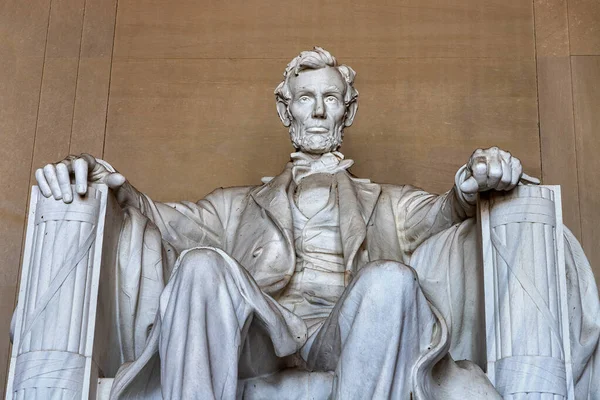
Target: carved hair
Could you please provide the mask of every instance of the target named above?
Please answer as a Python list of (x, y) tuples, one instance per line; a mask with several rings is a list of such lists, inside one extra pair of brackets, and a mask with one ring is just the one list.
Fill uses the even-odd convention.
[(346, 88), (344, 101), (347, 106), (358, 99), (358, 92), (353, 85), (356, 74), (354, 70), (346, 65), (338, 65), (337, 60), (326, 50), (320, 47), (314, 47), (314, 49), (309, 51), (303, 51), (288, 64), (283, 74), (284, 78), (275, 90), (276, 100), (288, 105), (291, 98), (291, 92), (289, 88), (289, 80), (292, 75), (297, 76), (301, 71), (309, 69), (311, 70), (332, 67), (336, 68), (343, 78), (346, 84)]

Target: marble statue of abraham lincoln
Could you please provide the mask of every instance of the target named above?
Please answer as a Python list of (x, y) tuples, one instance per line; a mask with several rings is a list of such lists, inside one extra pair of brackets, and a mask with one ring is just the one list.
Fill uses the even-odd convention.
[[(410, 186), (383, 185), (354, 177), (348, 170), (354, 164), (339, 152), (344, 130), (353, 123), (357, 110), (358, 91), (354, 88), (355, 72), (322, 48), (303, 52), (289, 63), (275, 92), (279, 118), (288, 129), (295, 151), (281, 173), (261, 185), (217, 189), (198, 202), (159, 203), (140, 192), (106, 162), (85, 154), (47, 165), (35, 173), (42, 194), (69, 202), (74, 198), (70, 183), (74, 180), (77, 194), (85, 194), (88, 183), (107, 183), (132, 222), (143, 225), (143, 244), (154, 243), (155, 278), (152, 297), (145, 296), (141, 286), (131, 293), (121, 288), (119, 306), (133, 326), (121, 345), (122, 366), (115, 381), (110, 398), (156, 398), (173, 399), (250, 397), (254, 386), (246, 384), (256, 378), (288, 373), (286, 394), (279, 393), (279, 398), (293, 398), (289, 390), (309, 391), (310, 396), (339, 399), (406, 399), (429, 385), (417, 372), (438, 365), (441, 373), (453, 377), (438, 389), (440, 398), (499, 398), (480, 369), (473, 365), (459, 366), (447, 355), (449, 338), (439, 339), (446, 321), (421, 290), (417, 273), (410, 265), (412, 254), (425, 240), (474, 215), (477, 191), (513, 189), (523, 174), (520, 161), (499, 148), (477, 150), (457, 173), (454, 187), (443, 195), (430, 194)], [(119, 251), (132, 251), (129, 241), (136, 230), (124, 228)]]

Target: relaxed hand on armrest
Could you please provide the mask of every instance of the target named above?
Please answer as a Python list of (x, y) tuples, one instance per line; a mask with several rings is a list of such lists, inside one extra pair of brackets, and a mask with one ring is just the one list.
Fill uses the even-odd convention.
[(40, 190), (45, 197), (53, 197), (57, 200), (62, 200), (66, 203), (72, 203), (73, 195), (71, 184), (75, 182), (77, 194), (84, 195), (87, 191), (88, 184), (99, 183), (105, 184), (114, 191), (117, 201), (122, 205), (138, 206), (139, 202), (137, 191), (129, 184), (124, 176), (116, 171), (108, 164), (88, 154), (81, 154), (80, 156), (70, 155), (60, 162), (48, 164), (42, 168), (37, 169), (35, 175)]

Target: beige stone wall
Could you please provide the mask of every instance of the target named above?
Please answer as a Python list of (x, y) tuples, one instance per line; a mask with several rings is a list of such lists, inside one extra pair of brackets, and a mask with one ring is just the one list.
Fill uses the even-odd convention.
[(360, 92), (360, 110), (355, 125), (347, 131), (343, 152), (357, 161), (353, 173), (379, 182), (412, 183), (438, 193), (451, 187), (454, 171), (467, 160), (473, 148), (496, 145), (509, 150), (522, 159), (528, 174), (543, 177), (545, 184), (563, 184), (565, 221), (579, 238), (600, 277), (600, 215), (597, 204), (600, 136), (593, 133), (600, 125), (600, 5), (596, 0), (468, 0), (446, 2), (419, 0), (354, 2), (311, 0), (293, 3), (277, 1), (103, 0), (6, 0), (0, 13), (0, 129), (3, 144), (0, 148), (0, 250), (4, 261), (0, 267), (0, 368), (0, 382), (4, 382), (9, 349), (8, 328), (16, 293), (28, 194), (34, 169), (71, 153), (89, 152), (110, 162), (139, 188), (158, 200), (198, 199), (217, 186), (257, 184), (262, 176), (278, 174), (292, 150), (285, 131), (276, 117), (273, 93), (286, 63), (300, 51), (320, 44), (358, 72), (356, 84)]

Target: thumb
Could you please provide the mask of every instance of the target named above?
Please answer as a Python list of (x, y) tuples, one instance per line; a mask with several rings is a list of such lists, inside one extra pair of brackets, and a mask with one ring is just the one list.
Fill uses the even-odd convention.
[(462, 183), (460, 185), (460, 189), (463, 193), (472, 194), (476, 193), (479, 191), (479, 187), (478, 183), (475, 178), (471, 176), (471, 177), (466, 180)]
[(126, 179), (124, 176), (119, 173), (110, 173), (105, 179), (104, 183), (111, 189), (117, 189), (119, 188), (125, 183)]

